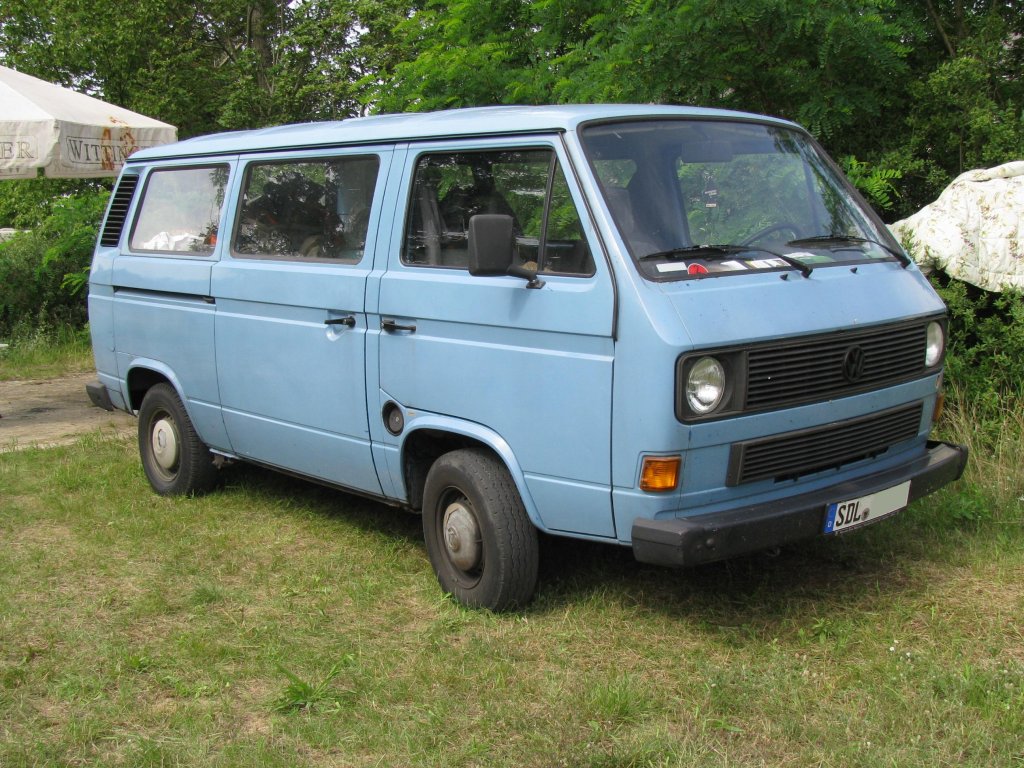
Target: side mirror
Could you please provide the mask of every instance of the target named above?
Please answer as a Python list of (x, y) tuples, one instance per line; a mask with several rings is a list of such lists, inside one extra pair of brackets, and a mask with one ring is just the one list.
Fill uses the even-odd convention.
[(469, 219), (468, 246), (469, 274), (476, 276), (499, 275), (510, 275), (526, 279), (528, 288), (541, 288), (545, 282), (538, 279), (535, 270), (530, 270), (514, 263), (514, 252), (515, 244), (513, 218), (509, 215), (495, 214), (476, 214)]
[(510, 215), (490, 214), (476, 214), (469, 219), (468, 245), (469, 273), (475, 276), (506, 275), (513, 262), (513, 219)]

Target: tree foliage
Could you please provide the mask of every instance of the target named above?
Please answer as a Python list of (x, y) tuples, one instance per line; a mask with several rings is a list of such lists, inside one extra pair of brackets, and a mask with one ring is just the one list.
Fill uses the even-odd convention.
[(381, 60), (380, 52), (366, 49), (380, 39), (379, 24), (393, 25), (393, 8), (402, 13), (406, 6), (387, 0), (340, 2), (333, 0), (213, 0), (199, 4), (180, 0), (141, 0), (131, 4), (83, 3), (73, 0), (6, 0), (0, 11), (0, 51), (4, 65), (78, 89), (178, 126), (181, 137), (228, 129), (249, 128), (286, 122), (347, 117), (364, 112), (368, 105), (360, 84)]
[(903, 215), (930, 201), (955, 176), (967, 168), (1001, 163), (1024, 156), (1024, 23), (1013, 2), (952, 0), (838, 0), (828, 3), (804, 0), (541, 0), (459, 1), (450, 4), (429, 0), (421, 7), (413, 6), (393, 31), (392, 42), (404, 55), (370, 95), (375, 107), (384, 111), (423, 110), (496, 103), (649, 102), (704, 105), (759, 112), (790, 118), (807, 126), (834, 155), (847, 158), (870, 198), (889, 216)]
[[(903, 216), (931, 200), (953, 178), (965, 169), (1024, 157), (1024, 19), (1015, 0), (590, 0), (213, 0), (202, 4), (176, 0), (142, 0), (129, 4), (82, 3), (77, 0), (6, 0), (0, 8), (0, 62), (176, 124), (182, 137), (215, 131), (390, 111), (423, 110), (501, 103), (652, 102), (714, 106), (778, 115), (805, 124), (846, 166), (887, 216)], [(0, 226), (14, 220), (4, 196), (0, 193)]]

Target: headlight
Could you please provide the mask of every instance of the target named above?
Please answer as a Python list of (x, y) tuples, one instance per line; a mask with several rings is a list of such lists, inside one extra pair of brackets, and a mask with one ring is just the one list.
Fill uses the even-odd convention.
[(925, 363), (926, 367), (930, 368), (936, 365), (941, 361), (944, 350), (945, 341), (943, 328), (940, 323), (932, 321), (927, 325)]
[(712, 357), (702, 357), (694, 364), (687, 377), (686, 386), (686, 396), (688, 405), (694, 414), (701, 415), (708, 414), (720, 404), (725, 393), (726, 384), (724, 368), (718, 360)]

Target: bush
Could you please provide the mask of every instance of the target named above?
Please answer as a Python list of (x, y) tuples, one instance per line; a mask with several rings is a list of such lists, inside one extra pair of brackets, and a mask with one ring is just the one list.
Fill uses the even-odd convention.
[(1018, 520), (1024, 498), (1024, 477), (1019, 470), (1024, 463), (1024, 294), (1016, 290), (994, 294), (940, 275), (933, 278), (933, 283), (949, 307), (949, 339), (946, 363), (946, 410), (937, 430), (942, 437), (968, 446), (970, 453), (964, 491), (956, 497), (955, 511), (962, 520), (978, 522), (984, 519)]
[(1024, 292), (1010, 290), (997, 294), (988, 292), (965, 283), (941, 275), (933, 276), (933, 283), (949, 309), (949, 338), (946, 365), (947, 382), (955, 389), (964, 393), (984, 409), (996, 414), (1002, 411), (1008, 400), (1019, 399), (1024, 395)]
[(67, 325), (80, 328), (86, 321), (84, 286), (99, 227), (109, 194), (105, 189), (60, 199), (55, 203), (37, 228), (31, 231), (19, 233), (10, 240), (0, 244), (0, 335), (24, 334), (33, 330), (47, 329)]

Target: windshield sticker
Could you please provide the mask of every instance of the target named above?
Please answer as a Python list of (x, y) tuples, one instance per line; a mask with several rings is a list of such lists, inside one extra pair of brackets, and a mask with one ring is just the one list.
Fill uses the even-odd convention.
[(750, 260), (746, 262), (748, 266), (757, 269), (768, 269), (788, 266), (785, 260), (777, 258), (768, 258), (770, 259)]
[(688, 272), (688, 265), (683, 262), (672, 262), (670, 263), (661, 263), (657, 265), (658, 271), (663, 273), (672, 272)]
[(805, 263), (818, 264), (825, 264), (832, 263), (836, 260), (829, 255), (821, 254), (815, 254), (807, 252), (795, 252), (788, 255)]
[[(755, 270), (767, 270), (792, 267), (794, 262), (778, 257), (768, 257), (759, 259), (734, 259), (719, 261), (713, 259), (698, 259), (694, 261), (667, 261), (653, 265), (659, 274), (680, 274), (692, 277)], [(797, 251), (787, 255), (803, 264), (814, 265), (822, 265), (835, 263), (835, 257), (829, 254), (818, 254), (805, 251)]]

